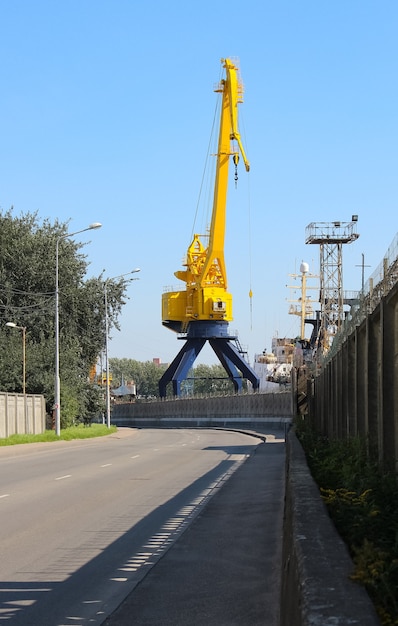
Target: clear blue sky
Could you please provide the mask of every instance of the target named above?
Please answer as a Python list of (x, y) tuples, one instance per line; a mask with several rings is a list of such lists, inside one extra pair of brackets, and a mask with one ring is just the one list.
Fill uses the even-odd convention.
[[(5, 211), (13, 205), (16, 214), (37, 211), (41, 218), (70, 220), (70, 230), (79, 230), (94, 221), (101, 221), (103, 228), (88, 235), (89, 275), (98, 275), (103, 268), (110, 278), (140, 266), (140, 279), (128, 287), (130, 299), (121, 316), (121, 332), (111, 331), (110, 356), (149, 360), (156, 356), (169, 363), (183, 344), (161, 324), (161, 295), (165, 285), (179, 285), (173, 271), (179, 270), (190, 240), (216, 101), (213, 86), (220, 79), (221, 57), (239, 58), (246, 98), (240, 108), (241, 132), (251, 167), (249, 175), (240, 166), (238, 190), (231, 184), (228, 202), (226, 259), (230, 291), (234, 299), (234, 320), (231, 324), (253, 361), (254, 355), (271, 346), (271, 337), (299, 335), (299, 318), (288, 313), (290, 273), (298, 272), (302, 260), (308, 262), (313, 273), (319, 272), (319, 247), (305, 244), (305, 227), (311, 222), (349, 221), (357, 213), (359, 240), (343, 249), (344, 290), (361, 289), (361, 253), (365, 256), (365, 278), (374, 272), (397, 231), (396, 209), (398, 188), (398, 3), (394, 0), (313, 0), (180, 1), (91, 0), (0, 0), (1, 97), (0, 102), (0, 208)], [(209, 350), (197, 362), (218, 362)], [(252, 287), (252, 311), (248, 294)]]

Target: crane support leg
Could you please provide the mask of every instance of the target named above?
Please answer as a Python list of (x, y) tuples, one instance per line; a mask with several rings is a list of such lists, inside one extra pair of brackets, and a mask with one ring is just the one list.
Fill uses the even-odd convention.
[(260, 379), (244, 359), (232, 343), (226, 339), (220, 338), (209, 339), (210, 344), (220, 360), (222, 362), (220, 354), (226, 359), (227, 359), (235, 365), (237, 369), (241, 371), (244, 377), (252, 383), (254, 391), (258, 391), (260, 383)]
[(181, 383), (186, 377), (189, 371), (204, 345), (207, 339), (193, 338), (195, 339), (188, 339), (159, 381), (159, 389), (160, 397), (162, 398), (166, 396), (166, 389), (169, 382), (173, 382), (173, 396), (180, 396), (180, 387)]
[(235, 393), (239, 393), (242, 389), (242, 378), (237, 368), (234, 364), (229, 358), (225, 356), (224, 352), (220, 348), (218, 341), (209, 340), (209, 342), (218, 358), (219, 358), (220, 362), (224, 368), (233, 384), (234, 385)]
[(258, 391), (260, 382), (259, 378), (231, 342), (231, 337), (199, 337), (197, 336), (188, 338), (183, 347), (160, 379), (159, 384), (159, 393), (161, 398), (166, 397), (167, 385), (172, 382), (174, 396), (180, 396), (181, 382), (186, 379), (189, 371), (204, 345), (207, 339), (211, 346), (231, 380), (237, 393), (242, 390), (242, 377), (250, 381), (254, 391)]

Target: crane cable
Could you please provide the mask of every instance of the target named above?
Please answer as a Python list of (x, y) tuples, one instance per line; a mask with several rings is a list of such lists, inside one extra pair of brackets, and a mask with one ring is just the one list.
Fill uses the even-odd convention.
[(252, 289), (252, 263), (251, 252), (252, 248), (251, 243), (251, 218), (250, 185), (250, 171), (248, 174), (248, 236), (249, 258), (249, 290), (250, 312), (250, 329), (252, 332), (252, 298), (253, 294)]
[[(203, 189), (206, 173), (209, 174), (209, 158), (211, 154), (211, 146), (214, 141), (215, 133), (215, 124), (216, 126), (218, 112), (220, 108), (220, 98), (217, 98), (214, 110), (213, 119), (207, 150), (203, 171), (202, 176), (194, 218), (192, 228), (191, 239), (193, 238), (195, 230), (195, 225), (197, 221), (198, 217), (199, 207), (201, 200)], [(206, 205), (209, 212), (210, 201), (209, 198)]]
[[(251, 232), (251, 206), (250, 169), (248, 173), (247, 184), (247, 191), (248, 219), (248, 241), (249, 271), (249, 291), (250, 315), (250, 329), (252, 332), (252, 324), (253, 314), (252, 299), (253, 295), (252, 286), (252, 255)], [(241, 115), (242, 124), (243, 132), (243, 136), (246, 137), (244, 121), (244, 116)], [(247, 145), (246, 138), (245, 139), (245, 145)]]

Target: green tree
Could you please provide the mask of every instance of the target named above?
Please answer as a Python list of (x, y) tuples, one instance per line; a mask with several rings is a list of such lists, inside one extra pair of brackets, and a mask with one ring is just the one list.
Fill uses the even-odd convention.
[(136, 392), (138, 397), (156, 397), (159, 395), (158, 386), (159, 380), (163, 373), (164, 369), (151, 361), (141, 362), (136, 360), (124, 358), (124, 359), (111, 358), (109, 362), (112, 375), (113, 387), (118, 387), (124, 381), (125, 384), (133, 380), (136, 386)]
[[(12, 209), (6, 212), (0, 212), (0, 390), (14, 392), (22, 392), (22, 341), (17, 330), (4, 326), (10, 321), (26, 328), (26, 393), (39, 393), (45, 396), (47, 408), (49, 412), (54, 401), (55, 353), (55, 282), (56, 246), (58, 242), (60, 368), (61, 388), (61, 426), (65, 427), (78, 417), (93, 411), (92, 397), (87, 391), (88, 376), (90, 369), (103, 349), (105, 340), (104, 279), (103, 275), (86, 280), (88, 263), (82, 251), (84, 244), (65, 236), (68, 232), (68, 223), (40, 221), (37, 214), (28, 213), (15, 216)], [(125, 300), (126, 281), (121, 278), (107, 282), (109, 328), (118, 326), (118, 318)], [(98, 398), (98, 411), (102, 407)]]
[(192, 379), (190, 387), (192, 388), (193, 395), (197, 395), (201, 394), (208, 395), (234, 392), (234, 387), (225, 370), (221, 364), (216, 364), (209, 366), (204, 364), (200, 364), (192, 369), (187, 377)]
[[(158, 386), (160, 378), (166, 369), (150, 361), (142, 362), (126, 358), (122, 359), (115, 358), (111, 358), (109, 362), (112, 373), (112, 387), (118, 387), (123, 381), (126, 383), (133, 380), (136, 385), (137, 396), (148, 397), (159, 397), (159, 390)], [(209, 366), (203, 364), (191, 369), (186, 380), (182, 382), (181, 389), (181, 395), (198, 395), (203, 394), (208, 395), (224, 393), (233, 393), (234, 389), (233, 385), (221, 364), (217, 364)], [(172, 393), (170, 384), (167, 392)]]

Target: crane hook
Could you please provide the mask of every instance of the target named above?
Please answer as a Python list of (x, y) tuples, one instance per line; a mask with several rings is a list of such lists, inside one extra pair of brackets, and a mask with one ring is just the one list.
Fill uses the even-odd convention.
[(235, 187), (237, 187), (238, 177), (238, 170), (237, 168), (239, 160), (239, 156), (238, 154), (234, 154), (233, 157), (233, 161), (235, 165), (235, 177), (234, 175), (235, 183)]

